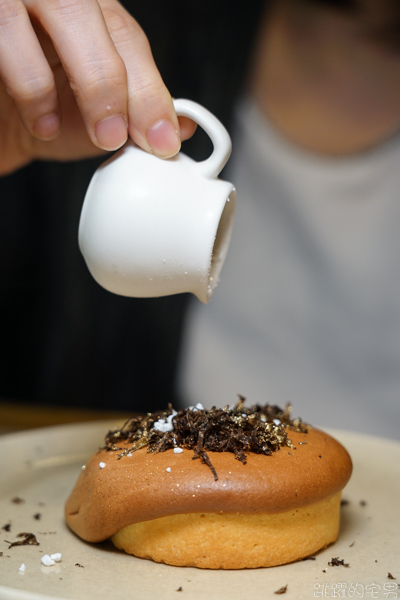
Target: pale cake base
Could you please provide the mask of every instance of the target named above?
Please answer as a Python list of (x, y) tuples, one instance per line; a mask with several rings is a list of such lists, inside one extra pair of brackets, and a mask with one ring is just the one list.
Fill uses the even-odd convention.
[(268, 567), (292, 562), (308, 556), (333, 542), (337, 539), (339, 528), (341, 491), (332, 497), (308, 506), (277, 514), (236, 514), (192, 513), (164, 517), (127, 526), (112, 536), (111, 540), (116, 547), (136, 556), (176, 566), (188, 566), (213, 569), (234, 569)]

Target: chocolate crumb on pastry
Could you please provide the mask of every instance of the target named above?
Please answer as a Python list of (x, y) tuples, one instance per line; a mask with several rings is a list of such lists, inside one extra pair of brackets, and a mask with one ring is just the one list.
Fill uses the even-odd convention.
[(172, 408), (132, 419), (119, 430), (109, 432), (106, 437), (106, 446), (93, 455), (83, 469), (65, 507), (66, 520), (71, 529), (87, 542), (99, 542), (110, 538), (117, 547), (137, 556), (173, 565), (231, 569), (265, 567), (288, 563), (308, 556), (338, 539), (341, 491), (351, 476), (352, 464), (347, 451), (329, 435), (290, 417), (290, 406), (284, 410), (272, 405), (245, 407), (242, 399), (232, 408), (204, 410), (201, 404), (175, 413)]

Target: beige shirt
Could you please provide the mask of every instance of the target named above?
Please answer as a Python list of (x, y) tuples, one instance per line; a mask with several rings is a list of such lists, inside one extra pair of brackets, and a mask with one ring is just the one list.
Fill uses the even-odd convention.
[(229, 177), (238, 189), (238, 204), (232, 242), (219, 285), (207, 306), (193, 300), (181, 362), (181, 390), (187, 404), (201, 402), (204, 406), (233, 404), (239, 392), (251, 403), (292, 404), (294, 414), (316, 425), (340, 428), (396, 438), (400, 438), (400, 133), (378, 148), (350, 158), (324, 158), (298, 149), (280, 135), (250, 101), (246, 100), (239, 107)]

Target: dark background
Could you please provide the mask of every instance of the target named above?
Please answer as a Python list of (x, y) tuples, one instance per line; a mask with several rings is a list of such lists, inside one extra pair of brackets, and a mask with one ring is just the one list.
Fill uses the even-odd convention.
[[(80, 212), (86, 189), (92, 174), (104, 158), (71, 163), (36, 162), (0, 180), (0, 399), (21, 401), (32, 404), (140, 411), (165, 407), (168, 402), (177, 403), (175, 388), (175, 367), (178, 356), (180, 335), (189, 298), (185, 295), (155, 299), (130, 299), (116, 296), (102, 289), (91, 277), (78, 249), (77, 236)], [(159, 0), (147, 2), (124, 2), (148, 35), (158, 67), (173, 96), (193, 99), (212, 111), (229, 127), (231, 108), (242, 86), (245, 69), (263, 2), (191, 2)], [(196, 158), (204, 158), (210, 150), (209, 138), (200, 132), (195, 134), (193, 141), (185, 143), (184, 151)]]

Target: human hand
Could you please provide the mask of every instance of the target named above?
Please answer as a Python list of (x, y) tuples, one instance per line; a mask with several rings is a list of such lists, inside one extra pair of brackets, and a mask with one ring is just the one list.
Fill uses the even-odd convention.
[(188, 119), (176, 117), (170, 95), (164, 84), (153, 60), (147, 38), (137, 23), (116, 0), (0, 0), (0, 175), (10, 172), (35, 159), (69, 160), (98, 155), (107, 150), (115, 150), (124, 144), (129, 134), (140, 147), (163, 158), (176, 154), (180, 147), (180, 140), (190, 137), (196, 126)]

